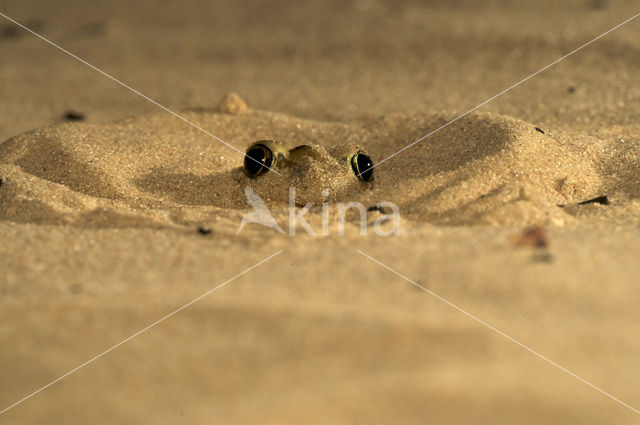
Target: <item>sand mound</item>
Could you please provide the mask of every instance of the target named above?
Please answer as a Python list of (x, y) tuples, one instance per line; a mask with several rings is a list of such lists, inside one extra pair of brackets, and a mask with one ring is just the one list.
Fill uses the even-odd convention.
[[(242, 172), (243, 155), (167, 114), (159, 113), (106, 124), (70, 123), (41, 129), (12, 138), (0, 145), (0, 218), (13, 221), (97, 227), (162, 226), (173, 227), (223, 219), (236, 222), (249, 209), (244, 190), (249, 185), (265, 200), (276, 216), (286, 212), (289, 186), (298, 187), (298, 203), (330, 201), (359, 201), (368, 206), (385, 200), (399, 205), (403, 219), (444, 224), (501, 224), (564, 223), (580, 217), (592, 217), (616, 207), (585, 206), (592, 214), (577, 214), (577, 203), (606, 194), (627, 212), (637, 210), (634, 201), (640, 191), (636, 175), (635, 146), (626, 145), (617, 155), (601, 154), (603, 144), (582, 136), (546, 133), (532, 124), (503, 115), (479, 113), (465, 117), (375, 168), (373, 183), (360, 183), (352, 173), (329, 169), (321, 156), (309, 159), (308, 170), (267, 174), (252, 180)], [(276, 139), (290, 147), (308, 143), (329, 150), (342, 144), (361, 145), (375, 161), (380, 161), (456, 116), (447, 114), (397, 115), (347, 123), (317, 122), (271, 112), (248, 110), (240, 98), (226, 97), (235, 104), (218, 110), (185, 110), (186, 117), (243, 151), (253, 140)], [(332, 189), (328, 199), (320, 193), (326, 188)], [(310, 213), (319, 215), (319, 207)]]

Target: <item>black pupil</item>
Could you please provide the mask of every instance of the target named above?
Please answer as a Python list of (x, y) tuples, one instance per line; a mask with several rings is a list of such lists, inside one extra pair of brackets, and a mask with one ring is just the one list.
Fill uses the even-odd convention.
[(266, 147), (262, 146), (257, 146), (247, 151), (245, 156), (244, 165), (246, 170), (250, 176), (256, 176), (265, 172), (271, 167), (272, 157), (269, 151)]
[(372, 170), (373, 162), (366, 154), (358, 153), (355, 159), (356, 161), (356, 167), (355, 171), (357, 176), (364, 181), (368, 181), (372, 178), (373, 174), (373, 168)]

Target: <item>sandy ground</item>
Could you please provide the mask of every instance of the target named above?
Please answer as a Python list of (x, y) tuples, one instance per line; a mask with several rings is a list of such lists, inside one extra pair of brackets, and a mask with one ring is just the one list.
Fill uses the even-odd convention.
[[(453, 2), (227, 2), (148, 3), (0, 2), (0, 10), (243, 151), (255, 139), (277, 139), (288, 149), (306, 143), (312, 153), (253, 180), (242, 171), (243, 156), (0, 17), (0, 174), (0, 411), (278, 251), (282, 253), (1, 415), (0, 424), (81, 423), (347, 423), (537, 423), (638, 423), (640, 403), (639, 324), (640, 148), (639, 21), (632, 22), (374, 169), (373, 182), (359, 182), (339, 153), (360, 147), (377, 162), (638, 12), (631, 1)], [(298, 203), (329, 204), (329, 236), (284, 235), (252, 223), (235, 235), (247, 208), (244, 190), (250, 185), (286, 229), (288, 187), (297, 187)], [(399, 205), (401, 236), (377, 237), (372, 223), (383, 214), (369, 211), (366, 237), (358, 235), (357, 216), (347, 215), (346, 236), (338, 236), (336, 203), (352, 201), (368, 206), (387, 200)], [(358, 249), (630, 405), (622, 405), (365, 257)], [(249, 107), (237, 109), (221, 99), (227, 93), (236, 92)], [(313, 229), (320, 229), (323, 216), (318, 207), (307, 214)], [(64, 118), (69, 111), (85, 116), (81, 123)], [(538, 226), (531, 239), (519, 237), (532, 226)]]

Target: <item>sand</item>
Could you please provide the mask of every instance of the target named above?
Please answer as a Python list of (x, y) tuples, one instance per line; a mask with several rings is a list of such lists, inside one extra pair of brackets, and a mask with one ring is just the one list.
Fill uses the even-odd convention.
[[(385, 159), (483, 101), (636, 13), (631, 2), (461, 2), (335, 2), (301, 5), (286, 2), (170, 5), (130, 4), (28, 4), (7, 0), (0, 11), (30, 26), (238, 149), (228, 147), (32, 36), (1, 21), (0, 113), (0, 277), (0, 411), (277, 251), (282, 253), (0, 416), (0, 424), (86, 423), (635, 423), (639, 415), (358, 253), (362, 251), (637, 409), (640, 405), (638, 243), (640, 216), (640, 88), (637, 83), (640, 23), (631, 23), (394, 157)], [(244, 151), (254, 140), (277, 139), (286, 149), (305, 144), (314, 152), (295, 166), (251, 179), (242, 169)], [(308, 235), (300, 225), (294, 237), (249, 223), (236, 235), (244, 215), (252, 210), (244, 193), (248, 185), (259, 195), (283, 229), (289, 231), (289, 186), (296, 186), (296, 205), (315, 204), (305, 216), (317, 235)], [(346, 214), (345, 235), (338, 234), (338, 203), (357, 202), (368, 208), (389, 201), (399, 206), (400, 236), (378, 236), (373, 225), (386, 212), (368, 211), (364, 237), (356, 213)], [(358, 146), (376, 162), (373, 182), (361, 183), (335, 153)], [(328, 206), (328, 235), (322, 235), (323, 201)]]

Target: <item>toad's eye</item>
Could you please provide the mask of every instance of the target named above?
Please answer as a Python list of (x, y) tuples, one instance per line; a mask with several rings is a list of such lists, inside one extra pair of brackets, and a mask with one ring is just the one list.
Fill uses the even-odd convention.
[(373, 179), (373, 162), (369, 156), (362, 151), (358, 151), (351, 159), (351, 165), (356, 177), (363, 181), (368, 182)]
[(267, 146), (261, 143), (256, 143), (249, 147), (245, 155), (244, 164), (244, 168), (250, 177), (255, 177), (265, 173), (270, 169), (273, 163), (274, 155), (273, 151)]

